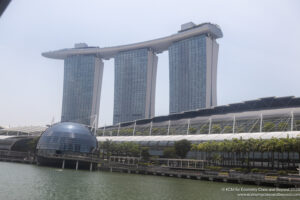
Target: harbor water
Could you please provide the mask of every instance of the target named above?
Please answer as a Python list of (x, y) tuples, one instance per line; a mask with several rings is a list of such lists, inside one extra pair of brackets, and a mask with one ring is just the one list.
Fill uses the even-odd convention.
[(282, 189), (277, 190), (273, 187), (267, 187), (251, 185), (244, 185), (219, 182), (185, 179), (171, 177), (144, 175), (97, 171), (92, 172), (80, 170), (64, 169), (64, 170), (56, 168), (42, 167), (34, 165), (4, 162), (0, 162), (0, 199), (3, 200), (51, 200), (55, 199), (60, 200), (67, 199), (77, 200), (75, 199), (86, 200), (94, 199), (109, 200), (183, 200), (216, 200), (220, 199), (224, 200), (241, 199), (300, 199), (300, 192), (292, 188)]

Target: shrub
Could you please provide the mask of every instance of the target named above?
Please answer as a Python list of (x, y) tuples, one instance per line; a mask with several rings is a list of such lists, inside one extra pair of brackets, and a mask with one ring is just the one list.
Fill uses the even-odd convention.
[(146, 161), (149, 160), (150, 156), (149, 152), (149, 148), (147, 147), (142, 147), (141, 150), (141, 155), (142, 159)]
[(176, 154), (175, 149), (174, 147), (166, 147), (163, 152), (163, 157), (166, 158), (176, 158)]
[(182, 158), (182, 159), (186, 157), (187, 153), (190, 151), (191, 147), (191, 142), (185, 139), (175, 142), (174, 146), (176, 155), (181, 158)]
[(206, 166), (205, 169), (210, 170), (216, 171), (220, 171), (222, 168), (223, 167), (217, 166)]
[(253, 173), (257, 173), (261, 171), (257, 168), (252, 168), (251, 171)]
[(277, 173), (280, 175), (286, 175), (287, 173), (287, 171), (285, 170), (279, 170)]

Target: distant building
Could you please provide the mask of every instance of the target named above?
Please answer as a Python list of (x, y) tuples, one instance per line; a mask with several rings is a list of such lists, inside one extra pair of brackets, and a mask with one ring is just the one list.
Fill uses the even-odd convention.
[(169, 65), (170, 75), (169, 79), (170, 83), (170, 99), (169, 110), (171, 114), (191, 110), (202, 108), (207, 108), (217, 105), (216, 84), (217, 78), (217, 69), (218, 47), (214, 36), (205, 33), (200, 35), (192, 37), (179, 41), (173, 43), (169, 48)]
[(145, 48), (141, 49), (123, 52), (118, 53), (115, 57), (115, 78), (114, 101), (114, 110), (113, 123), (116, 124), (121, 122), (132, 121), (139, 119), (146, 118), (150, 118), (154, 116), (155, 108), (155, 91), (156, 81), (157, 61), (157, 57), (154, 52)]
[(92, 125), (98, 122), (99, 109), (101, 89), (102, 78), (103, 72), (103, 63), (100, 59), (93, 55), (72, 55), (64, 59), (65, 62), (64, 67), (64, 75), (63, 98), (62, 109), (61, 122), (75, 122), (88, 125)]

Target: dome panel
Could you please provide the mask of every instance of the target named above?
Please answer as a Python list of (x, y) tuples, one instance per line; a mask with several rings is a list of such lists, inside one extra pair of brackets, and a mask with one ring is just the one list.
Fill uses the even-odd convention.
[(40, 151), (51, 150), (56, 153), (70, 152), (87, 153), (92, 153), (93, 150), (97, 148), (97, 142), (96, 138), (88, 128), (83, 125), (75, 123), (67, 122), (56, 124), (46, 130), (41, 136), (37, 145), (37, 149)]

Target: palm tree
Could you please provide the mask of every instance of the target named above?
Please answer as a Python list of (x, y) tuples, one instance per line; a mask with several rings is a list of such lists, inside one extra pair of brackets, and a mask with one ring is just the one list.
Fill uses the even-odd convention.
[(260, 138), (257, 142), (258, 142), (257, 147), (257, 151), (259, 151), (261, 155), (260, 159), (261, 161), (261, 167), (263, 167), (264, 154), (267, 150), (265, 143), (265, 141)]
[(271, 159), (272, 169), (274, 169), (274, 155), (276, 148), (276, 144), (278, 143), (278, 139), (273, 137), (271, 139), (266, 141), (267, 148), (268, 152), (271, 152)]
[(191, 151), (197, 152), (196, 153), (195, 157), (197, 157), (195, 159), (199, 158), (198, 157), (198, 145), (196, 144), (192, 144), (191, 147)]
[(250, 155), (249, 157), (250, 152), (252, 152), (252, 162), (253, 160), (252, 165), (253, 167), (255, 164), (254, 154), (258, 147), (258, 141), (255, 139), (251, 138), (247, 140), (248, 142), (249, 151), (248, 154), (248, 167), (250, 167), (250, 158), (249, 160)]
[(280, 164), (280, 155), (281, 153), (281, 158), (284, 151), (285, 146), (285, 142), (284, 141), (281, 137), (279, 140), (278, 138), (275, 148), (277, 152), (277, 168), (279, 168)]

